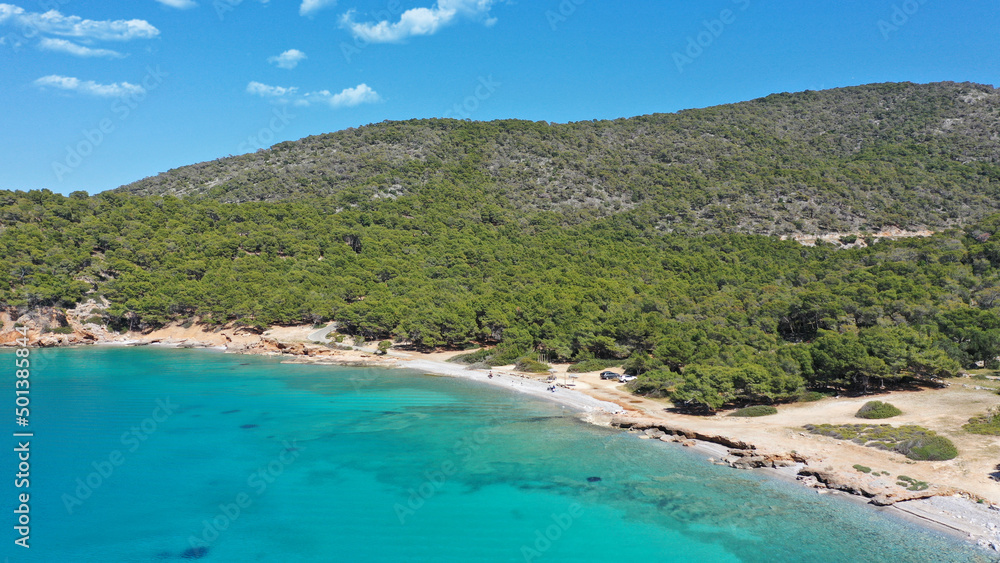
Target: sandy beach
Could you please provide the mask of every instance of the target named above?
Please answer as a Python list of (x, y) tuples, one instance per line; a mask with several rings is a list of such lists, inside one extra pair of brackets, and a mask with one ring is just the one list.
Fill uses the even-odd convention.
[[(586, 394), (563, 387), (556, 387), (555, 391), (549, 391), (549, 383), (529, 376), (503, 370), (467, 370), (460, 364), (449, 364), (444, 362), (421, 359), (403, 360), (398, 363), (397, 367), (474, 380), (509, 389), (545, 400), (556, 402), (568, 408), (584, 413), (597, 415), (601, 413), (611, 414), (624, 412), (623, 408), (612, 402), (601, 400)], [(492, 378), (488, 377), (490, 373), (494, 374)]]

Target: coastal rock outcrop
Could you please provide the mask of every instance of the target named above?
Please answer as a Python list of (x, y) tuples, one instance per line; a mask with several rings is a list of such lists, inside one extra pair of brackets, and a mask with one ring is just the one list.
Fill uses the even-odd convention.
[(765, 452), (755, 449), (730, 449), (727, 456), (722, 458), (721, 462), (732, 467), (740, 469), (769, 468), (774, 468), (791, 467), (797, 464), (806, 462), (806, 458), (793, 452), (791, 453), (771, 453)]
[(85, 328), (74, 311), (65, 312), (51, 307), (43, 307), (24, 312), (12, 307), (0, 310), (0, 346), (7, 346), (11, 347), (24, 345), (26, 337), (28, 346), (47, 347), (93, 343), (101, 339), (91, 328)]
[(657, 431), (661, 433), (654, 436), (658, 438), (664, 435), (679, 436), (691, 440), (697, 440), (719, 444), (739, 450), (754, 450), (755, 446), (742, 441), (732, 439), (726, 436), (705, 433), (670, 425), (664, 421), (655, 419), (624, 416), (614, 416), (611, 421), (611, 426), (634, 431), (641, 431), (650, 438), (654, 437), (649, 431)]
[(889, 506), (897, 502), (953, 494), (957, 491), (950, 488), (933, 485), (924, 490), (910, 490), (895, 484), (895, 479), (881, 478), (862, 473), (810, 468), (806, 467), (798, 472), (799, 478), (806, 484), (815, 488), (823, 488), (837, 490), (869, 498), (871, 503), (880, 506)]
[(729, 448), (727, 455), (723, 456), (717, 463), (740, 469), (773, 468), (798, 468), (797, 479), (807, 486), (815, 488), (820, 492), (835, 490), (865, 497), (873, 504), (881, 506), (891, 505), (903, 501), (953, 494), (957, 492), (951, 488), (931, 485), (921, 490), (914, 490), (897, 483), (898, 479), (853, 471), (841, 471), (808, 467), (809, 459), (795, 452), (767, 452), (753, 445), (725, 436), (703, 433), (675, 426), (661, 420), (629, 416), (614, 416), (611, 422), (612, 426), (638, 433), (639, 437), (664, 441), (684, 442), (690, 440), (698, 440), (723, 445)]

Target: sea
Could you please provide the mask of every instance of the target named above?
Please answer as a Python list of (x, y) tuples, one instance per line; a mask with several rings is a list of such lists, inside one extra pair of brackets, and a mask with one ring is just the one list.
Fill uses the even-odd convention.
[(893, 562), (992, 561), (997, 558), (971, 545), (865, 506), (754, 472), (718, 466), (687, 448), (587, 424), (560, 405), (480, 383), (405, 370), (285, 364), (274, 358), (185, 349), (82, 347), (31, 350), (27, 426), (15, 423), (15, 352), (0, 352), (0, 366), (6, 365), (7, 447), (0, 458), (4, 481), (4, 562), (593, 562)]

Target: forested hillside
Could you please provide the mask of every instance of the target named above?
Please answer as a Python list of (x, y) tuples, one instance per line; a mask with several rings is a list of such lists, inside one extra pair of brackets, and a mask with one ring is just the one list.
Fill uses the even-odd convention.
[[(512, 121), (484, 123), (437, 120), (382, 124), (283, 144), (261, 153), (183, 168), (117, 191), (64, 197), (46, 191), (0, 192), (0, 307), (18, 313), (44, 306), (63, 307), (101, 296), (111, 303), (95, 320), (117, 329), (146, 329), (177, 321), (243, 325), (256, 331), (270, 325), (337, 321), (342, 332), (425, 347), (488, 348), (469, 359), (499, 366), (525, 357), (579, 362), (592, 359), (623, 360), (639, 392), (670, 395), (679, 403), (705, 407), (789, 399), (807, 388), (865, 389), (910, 379), (949, 375), (978, 363), (996, 367), (1000, 346), (1000, 215), (990, 213), (1000, 207), (1000, 98), (992, 88), (968, 84), (902, 84), (774, 96), (744, 104), (632, 119), (556, 126)], [(942, 229), (931, 238), (876, 242), (866, 248), (806, 247), (764, 233), (876, 227), (890, 224)]]
[(507, 120), (487, 123), (437, 119), (382, 123), (279, 144), (267, 150), (176, 169), (119, 189), (132, 194), (206, 197), (226, 202), (269, 201), (336, 195), (344, 206), (451, 188), (472, 188), (478, 201), (514, 212), (557, 211), (568, 225), (641, 207), (662, 230), (698, 233), (719, 232), (778, 234), (876, 230), (889, 226), (941, 229), (1000, 210), (1000, 93), (988, 85), (945, 83), (922, 85), (906, 83), (873, 85), (772, 96), (744, 103), (625, 119), (561, 124)]
[(240, 204), (116, 194), (64, 197), (45, 192), (0, 192), (0, 303), (20, 311), (45, 305), (64, 307), (99, 294), (112, 302), (100, 319), (113, 327), (139, 329), (197, 317), (210, 325), (234, 322), (250, 327), (336, 320), (344, 332), (371, 338), (391, 338), (424, 347), (465, 347), (478, 343), (497, 347), (475, 359), (502, 366), (526, 355), (554, 360), (627, 359), (628, 370), (641, 374), (640, 390), (716, 407), (732, 401), (771, 401), (797, 394), (804, 386), (864, 389), (883, 381), (951, 374), (980, 360), (994, 366), (1000, 345), (1000, 216), (926, 239), (878, 242), (869, 248), (838, 249), (826, 243), (813, 248), (769, 237), (732, 234), (694, 237), (658, 232), (645, 215), (632, 211), (566, 228), (554, 212), (535, 212), (514, 220), (488, 214), (455, 193), (403, 197), (341, 210), (336, 199)]

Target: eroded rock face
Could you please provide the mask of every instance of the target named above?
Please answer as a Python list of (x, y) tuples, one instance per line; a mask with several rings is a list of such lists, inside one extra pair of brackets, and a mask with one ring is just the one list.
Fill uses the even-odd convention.
[(247, 345), (246, 350), (249, 351), (261, 353), (277, 353), (282, 351), (282, 346), (276, 340), (265, 338), (254, 344)]
[[(99, 339), (94, 333), (78, 328), (67, 334), (43, 333), (38, 328), (28, 327), (27, 334), (27, 346), (49, 347), (66, 345), (94, 343)], [(23, 346), (25, 335), (18, 329), (11, 327), (12, 329), (0, 332), (0, 346)]]
[[(15, 330), (8, 330), (10, 331), (0, 332), (0, 345), (5, 346), (14, 346), (19, 345), (17, 341), (23, 337), (21, 333)], [(33, 336), (36, 341), (37, 339), (37, 334)], [(31, 336), (29, 332), (29, 343), (31, 340)]]
[[(85, 329), (71, 310), (69, 316), (60, 310), (49, 307), (44, 307), (22, 313), (15, 308), (0, 309), (0, 346), (22, 346), (26, 337), (28, 346), (50, 347), (64, 345), (83, 344), (96, 342), (100, 338), (90, 329)], [(66, 330), (67, 326), (72, 332), (60, 333), (51, 332), (52, 328)], [(26, 329), (27, 335), (21, 331)]]
[(62, 345), (64, 341), (62, 337), (49, 334), (42, 334), (38, 339), (36, 344), (40, 347), (52, 347)]

